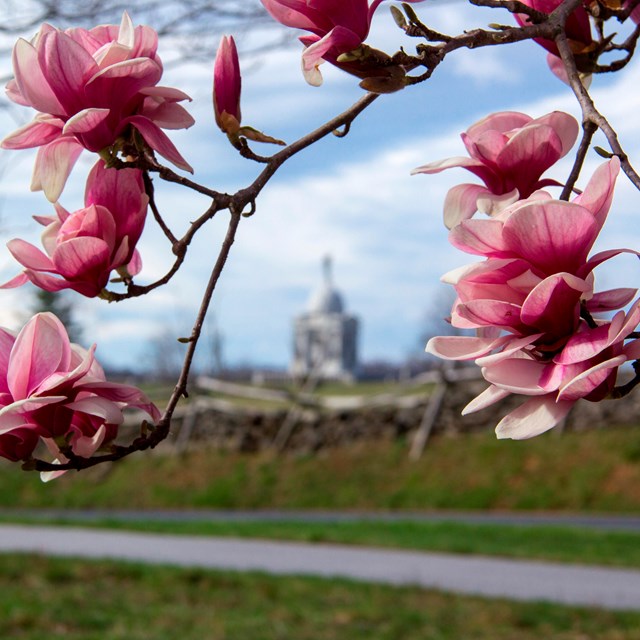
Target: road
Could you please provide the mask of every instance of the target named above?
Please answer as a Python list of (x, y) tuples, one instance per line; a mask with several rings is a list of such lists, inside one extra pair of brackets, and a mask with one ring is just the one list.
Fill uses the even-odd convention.
[(544, 600), (561, 604), (591, 606), (617, 610), (640, 610), (640, 571), (564, 565), (560, 564), (435, 553), (429, 553), (322, 544), (312, 544), (111, 531), (71, 527), (0, 525), (0, 552), (32, 552), (65, 557), (102, 558), (215, 569), (335, 577), (397, 585), (413, 585), (457, 593), (526, 601)]

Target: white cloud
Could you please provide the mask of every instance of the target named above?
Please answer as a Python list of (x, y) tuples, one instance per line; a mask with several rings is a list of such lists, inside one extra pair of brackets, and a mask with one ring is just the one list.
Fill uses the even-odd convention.
[[(420, 321), (427, 308), (440, 305), (440, 274), (474, 259), (450, 248), (440, 217), (445, 192), (456, 183), (476, 180), (465, 170), (452, 170), (436, 176), (409, 176), (410, 169), (431, 160), (465, 153), (458, 134), (487, 112), (501, 108), (518, 109), (536, 116), (558, 108), (580, 114), (570, 90), (546, 73), (543, 50), (530, 46), (488, 50), (455, 54), (425, 85), (382, 98), (355, 122), (350, 134), (340, 141), (331, 136), (291, 159), (272, 179), (259, 198), (256, 216), (243, 220), (214, 301), (215, 315), (225, 337), (226, 360), (286, 364), (289, 356), (291, 318), (305, 307), (311, 289), (320, 282), (320, 259), (329, 252), (335, 257), (335, 280), (345, 297), (348, 309), (363, 317), (363, 356), (400, 358), (415, 345)], [(134, 366), (144, 361), (145, 341), (167, 326), (184, 334), (189, 332), (207, 279), (224, 234), (228, 215), (223, 211), (202, 229), (190, 248), (183, 268), (169, 285), (144, 298), (108, 305), (99, 300), (82, 302), (87, 341), (99, 341), (101, 361)], [(353, 79), (328, 67), (322, 89), (306, 86), (299, 71), (299, 52), (293, 49), (269, 54), (261, 68), (245, 77), (243, 112), (249, 123), (290, 141), (330, 117), (361, 95)], [(194, 95), (195, 128), (170, 134), (197, 170), (195, 179), (227, 193), (251, 183), (262, 167), (238, 157), (214, 126), (210, 100), (211, 69), (194, 67), (173, 73), (164, 83), (183, 86)], [(38, 245), (39, 227), (28, 220), (32, 213), (46, 213), (49, 207), (40, 194), (27, 194), (31, 165), (27, 152), (11, 154), (11, 166), (0, 181), (1, 214), (12, 237), (29, 226), (28, 239)], [(616, 125), (631, 157), (638, 157), (639, 65), (611, 78), (597, 78), (593, 90), (597, 102)], [(603, 246), (638, 245), (638, 193), (621, 179)], [(155, 179), (158, 202), (166, 219), (178, 235), (207, 208), (208, 200)], [(415, 5), (429, 25), (451, 34), (487, 22), (488, 11), (459, 3)], [(151, 218), (139, 247), (145, 264), (140, 280), (147, 283), (163, 275), (173, 261), (166, 241)], [(64, 205), (71, 209), (81, 206), (84, 177), (93, 160), (86, 153), (64, 194)], [(612, 274), (602, 275), (608, 286), (631, 286), (637, 279), (634, 260), (620, 260)], [(22, 290), (4, 293), (0, 323), (11, 323), (26, 304)], [(396, 43), (397, 30), (381, 26), (389, 20), (380, 9), (372, 36), (383, 45)], [(11, 257), (1, 254), (0, 273), (7, 279), (18, 271)], [(514, 89), (515, 70), (535, 68), (544, 76), (528, 76)], [(571, 165), (567, 158), (552, 172), (560, 178)], [(584, 177), (602, 160), (590, 154)], [(9, 131), (16, 125), (2, 118)]]

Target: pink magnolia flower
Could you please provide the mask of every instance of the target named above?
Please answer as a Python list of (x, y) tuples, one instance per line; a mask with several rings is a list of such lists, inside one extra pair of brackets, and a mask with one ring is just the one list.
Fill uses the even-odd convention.
[[(452, 324), (457, 327), (483, 329), (483, 337), (440, 337), (433, 340), (430, 349), (434, 354), (457, 359), (477, 358), (498, 348), (504, 351), (514, 344), (535, 348), (540, 355), (556, 352), (579, 329), (581, 308), (593, 313), (618, 309), (629, 303), (636, 293), (635, 289), (623, 288), (593, 293), (593, 271), (597, 265), (629, 249), (609, 250), (587, 257), (607, 217), (620, 164), (616, 157), (598, 167), (582, 194), (572, 202), (557, 201), (548, 197), (521, 202), (506, 209), (494, 220), (464, 220), (449, 233), (453, 245), (467, 252), (486, 257), (485, 261), (455, 270), (444, 276), (443, 280), (453, 285), (458, 295), (452, 311)], [(500, 332), (508, 332), (509, 337), (500, 336)]]
[(0, 455), (11, 460), (28, 459), (41, 438), (52, 448), (69, 447), (77, 456), (88, 457), (116, 436), (118, 427), (123, 421), (122, 410), (129, 407), (142, 410), (154, 420), (159, 420), (160, 412), (141, 391), (128, 385), (108, 382), (94, 355), (95, 345), (88, 351), (70, 342), (65, 328), (52, 313), (40, 313), (33, 317), (16, 336), (5, 328), (0, 330)]
[[(592, 62), (590, 55), (594, 48), (589, 15), (585, 7), (590, 4), (590, 0), (584, 0), (584, 6), (577, 7), (568, 17), (565, 24), (565, 31), (574, 56), (578, 71), (588, 76), (591, 71)], [(556, 43), (552, 40), (541, 38), (533, 39), (548, 51), (547, 61), (550, 69), (564, 84), (569, 84), (567, 73), (559, 53)], [(551, 14), (564, 0), (525, 0), (524, 4), (542, 13)], [(532, 24), (529, 17), (523, 14), (516, 14), (516, 20), (523, 26)]]
[(241, 93), (241, 78), (238, 54), (233, 36), (223, 36), (217, 52), (214, 67), (213, 102), (216, 123), (222, 131), (228, 134), (235, 134), (240, 127), (241, 117), (240, 101)]
[[(279, 22), (287, 26), (311, 32), (311, 35), (300, 36), (300, 40), (305, 46), (302, 63), (304, 76), (310, 84), (317, 86), (323, 82), (318, 67), (323, 61), (327, 61), (361, 77), (376, 75), (370, 65), (364, 64), (361, 69), (358, 63), (350, 64), (337, 61), (340, 56), (358, 49), (368, 36), (373, 15), (383, 0), (373, 0), (370, 6), (368, 0), (352, 0), (345, 2), (338, 0), (260, 0), (267, 11)], [(423, 0), (409, 0), (409, 2), (419, 2)]]
[(116, 269), (124, 278), (136, 275), (141, 269), (141, 260), (135, 248), (144, 227), (149, 198), (144, 191), (141, 171), (137, 169), (107, 169), (100, 159), (88, 176), (84, 209), (69, 213), (56, 202), (56, 216), (35, 218), (46, 227), (42, 239), (45, 253), (22, 239), (11, 240), (7, 246), (12, 254), (25, 268), (23, 272), (2, 287), (9, 288), (19, 286), (29, 281), (43, 289), (53, 291), (70, 288), (88, 297), (98, 296), (107, 285), (111, 272)]
[(619, 311), (610, 322), (604, 322), (595, 327), (582, 326), (550, 362), (542, 362), (521, 352), (511, 357), (488, 363), (482, 369), (483, 376), (492, 385), (463, 409), (465, 414), (479, 410), (512, 393), (531, 396), (527, 401), (503, 418), (496, 427), (496, 433), (499, 438), (523, 439), (535, 436), (554, 427), (565, 417), (576, 402), (581, 399), (596, 402), (608, 397), (614, 389), (619, 367), (626, 363), (640, 358), (640, 341), (636, 339), (624, 344), (640, 321), (640, 299), (632, 307), (628, 313)]
[(131, 129), (137, 130), (148, 146), (179, 167), (191, 171), (190, 167), (161, 128), (178, 129), (192, 126), (193, 119), (178, 102), (190, 98), (178, 89), (156, 86), (162, 75), (162, 65), (157, 53), (157, 34), (148, 26), (134, 27), (126, 11), (119, 27), (113, 25), (101, 26), (90, 30), (78, 29), (58, 30), (45, 23), (30, 43), (20, 38), (12, 51), (15, 78), (7, 86), (8, 97), (19, 104), (32, 107), (39, 112), (31, 122), (6, 137), (2, 142), (2, 148), (15, 149), (39, 147), (32, 182), (32, 190), (43, 189), (48, 199), (53, 202), (58, 199), (68, 176), (82, 149), (100, 153), (114, 147), (114, 153), (126, 146), (126, 153), (138, 153), (131, 141)]
[(610, 207), (615, 180), (620, 168), (619, 159), (613, 158), (598, 168), (582, 194), (571, 202), (556, 201), (543, 192), (531, 199), (509, 207), (491, 220), (465, 220), (450, 231), (450, 239), (455, 246), (471, 253), (487, 256), (485, 261), (455, 270), (442, 279), (454, 285), (458, 296), (452, 311), (451, 323), (456, 327), (477, 329), (477, 336), (438, 336), (428, 342), (427, 351), (443, 358), (457, 360), (475, 360), (482, 368), (482, 374), (492, 385), (465, 409), (466, 413), (480, 409), (512, 393), (535, 396), (498, 425), (498, 434), (505, 437), (529, 437), (554, 426), (578, 399), (600, 400), (614, 387), (617, 367), (640, 354), (640, 346), (623, 344), (640, 320), (640, 301), (636, 302), (628, 314), (620, 310), (610, 322), (594, 320), (591, 314), (619, 309), (629, 303), (637, 294), (637, 289), (623, 288), (594, 293), (593, 271), (596, 266), (622, 252), (638, 253), (627, 249), (604, 251), (588, 257)]
[(444, 221), (447, 228), (452, 228), (478, 211), (491, 215), (499, 213), (503, 208), (528, 197), (537, 190), (545, 186), (558, 184), (555, 180), (541, 178), (542, 174), (557, 161), (568, 153), (577, 138), (578, 124), (572, 116), (562, 112), (553, 112), (537, 119), (518, 112), (500, 112), (491, 115), (473, 125), (461, 136), (470, 157), (455, 157), (433, 162), (415, 169), (413, 173), (434, 174), (453, 167), (462, 167), (473, 173), (484, 182), (484, 186), (475, 184), (461, 184), (450, 189), (446, 197), (444, 207)]
[(453, 245), (466, 252), (491, 258), (526, 260), (535, 272), (543, 277), (564, 271), (582, 278), (586, 278), (597, 265), (624, 250), (602, 252), (586, 260), (605, 222), (613, 197), (615, 182), (620, 169), (620, 160), (615, 157), (599, 166), (582, 193), (571, 202), (553, 200), (546, 192), (539, 192), (530, 198), (512, 205), (490, 220), (469, 219), (463, 221), (450, 232), (450, 240)]
[[(575, 54), (579, 54), (588, 50), (592, 47), (593, 41), (591, 33), (591, 28), (589, 16), (584, 6), (580, 6), (569, 15), (565, 24), (565, 31)], [(541, 13), (550, 14), (562, 4), (563, 0), (523, 0), (523, 4)], [(560, 56), (555, 41), (536, 37), (535, 41), (546, 49), (555, 56)], [(532, 24), (528, 16), (524, 14), (516, 14), (515, 17), (519, 24), (524, 26)], [(591, 0), (585, 0), (583, 4), (588, 5)]]

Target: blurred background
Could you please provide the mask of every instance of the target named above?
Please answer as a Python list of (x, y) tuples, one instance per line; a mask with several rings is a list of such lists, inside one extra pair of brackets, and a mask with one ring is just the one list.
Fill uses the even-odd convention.
[[(170, 438), (158, 450), (44, 484), (10, 464), (0, 464), (0, 518), (13, 522), (95, 525), (155, 532), (346, 543), (639, 568), (640, 448), (637, 400), (579, 406), (561, 427), (531, 442), (496, 441), (492, 428), (508, 407), (462, 418), (459, 410), (483, 388), (474, 370), (442, 367), (423, 353), (427, 338), (444, 333), (452, 298), (439, 276), (470, 261), (448, 244), (441, 209), (448, 188), (472, 176), (456, 169), (436, 176), (409, 175), (413, 167), (465, 152), (459, 134), (494, 110), (518, 110), (537, 117), (559, 108), (580, 117), (572, 93), (547, 70), (544, 51), (532, 42), (451, 54), (426, 84), (379, 99), (357, 119), (346, 138), (327, 137), (285, 164), (260, 195), (256, 215), (243, 220), (206, 325), (189, 400), (179, 408)], [(640, 614), (534, 603), (524, 604), (377, 585), (50, 559), (2, 554), (0, 580), (7, 595), (0, 607), (0, 636), (4, 638), (192, 638), (599, 638), (639, 638)], [(125, 8), (136, 24), (147, 23), (161, 32), (160, 53), (167, 69), (162, 83), (191, 94), (195, 127), (170, 134), (202, 184), (230, 193), (251, 183), (262, 167), (239, 156), (215, 126), (211, 101), (213, 59), (221, 34), (233, 33), (239, 44), (243, 74), (243, 122), (290, 143), (344, 110), (363, 94), (354, 79), (324, 64), (322, 88), (307, 86), (300, 71), (301, 46), (295, 36), (266, 17), (259, 2), (156, 0), (104, 3), (67, 0), (12, 2), (0, 0), (0, 77), (11, 78), (10, 50), (17, 36), (31, 37), (43, 20), (60, 27), (119, 22)], [(189, 334), (212, 263), (227, 226), (218, 216), (195, 238), (181, 272), (167, 286), (145, 297), (114, 304), (67, 295), (50, 298), (29, 287), (1, 292), (0, 324), (17, 329), (36, 308), (55, 308), (83, 345), (98, 344), (97, 358), (113, 376), (140, 384), (160, 406), (167, 400), (184, 353), (177, 337)], [(18, 236), (39, 245), (40, 227), (30, 217), (53, 213), (42, 194), (28, 192), (35, 152), (0, 153), (0, 235), (3, 242)], [(622, 72), (595, 78), (591, 94), (617, 130), (631, 159), (639, 155), (640, 66), (634, 61)], [(432, 1), (415, 5), (425, 24), (450, 35), (511, 17), (458, 0)], [(638, 245), (638, 193), (620, 177), (610, 218), (596, 249)], [(161, 213), (177, 234), (208, 207), (207, 199), (154, 180)], [(144, 268), (136, 280), (145, 284), (163, 275), (171, 263), (170, 247), (151, 219), (139, 245)], [(397, 28), (383, 3), (375, 17), (369, 42), (388, 52), (416, 46)], [(634, 286), (638, 261), (623, 255), (598, 271), (599, 288)], [(69, 211), (82, 207), (85, 177), (95, 159), (83, 154), (61, 199)], [(0, 113), (0, 127), (7, 134), (33, 117), (30, 111), (4, 101)], [(20, 269), (6, 250), (0, 257), (0, 280), (7, 281)], [(590, 151), (580, 186), (603, 159)], [(547, 174), (562, 180), (572, 161), (567, 157)], [(122, 438), (133, 436), (140, 422), (132, 416)]]

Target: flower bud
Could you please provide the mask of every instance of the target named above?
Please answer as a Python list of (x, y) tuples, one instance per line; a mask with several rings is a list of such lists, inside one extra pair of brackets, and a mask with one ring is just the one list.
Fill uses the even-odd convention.
[(232, 36), (223, 36), (217, 52), (214, 67), (213, 92), (213, 103), (216, 123), (223, 132), (229, 135), (237, 134), (241, 119), (240, 101), (241, 91), (241, 77), (237, 49)]

